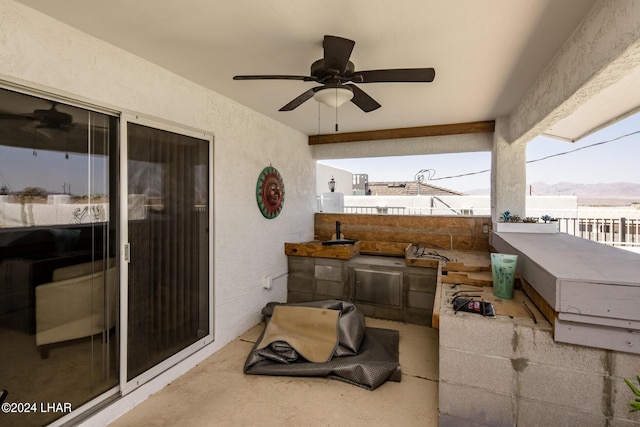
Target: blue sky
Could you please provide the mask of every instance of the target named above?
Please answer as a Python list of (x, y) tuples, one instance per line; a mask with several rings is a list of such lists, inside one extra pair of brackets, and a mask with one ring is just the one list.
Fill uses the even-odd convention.
[[(573, 143), (545, 137), (538, 137), (527, 144), (527, 162), (572, 150), (581, 149), (574, 152), (527, 164), (527, 183), (542, 182), (549, 184), (568, 182), (585, 184), (600, 183), (627, 182), (640, 183), (640, 133), (587, 148), (588, 146), (640, 131), (640, 112), (609, 127)], [(486, 172), (458, 178), (449, 177), (491, 169), (491, 156), (489, 152), (481, 153), (469, 153), (358, 159), (323, 160), (322, 163), (357, 173), (365, 173), (369, 175), (369, 181), (408, 181), (413, 180), (417, 172), (423, 169), (436, 169), (430, 184), (461, 191), (490, 188), (490, 173)]]
[(13, 191), (21, 190), (27, 187), (39, 187), (51, 192), (63, 193), (64, 185), (70, 185), (71, 194), (80, 195), (89, 193), (87, 189), (89, 187), (88, 170), (92, 171), (91, 178), (92, 194), (107, 194), (105, 172), (106, 162), (104, 156), (93, 156), (94, 161), (89, 163), (87, 155), (80, 155), (72, 152), (68, 154), (61, 152), (42, 150), (36, 150), (2, 146), (0, 150), (0, 187), (6, 186)]

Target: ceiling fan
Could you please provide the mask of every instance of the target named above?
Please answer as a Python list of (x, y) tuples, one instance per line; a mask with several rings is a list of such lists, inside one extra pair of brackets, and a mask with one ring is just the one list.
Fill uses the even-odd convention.
[[(15, 96), (13, 92), (1, 93), (4, 108), (0, 111), (0, 145), (33, 150), (33, 154), (36, 158), (39, 150), (65, 153), (65, 158), (69, 158), (67, 153), (74, 153), (83, 155), (90, 154), (108, 155), (109, 144), (105, 142), (110, 128), (104, 120), (92, 117), (79, 108), (66, 104), (51, 100), (39, 98), (35, 99), (27, 98), (23, 95)], [(31, 111), (23, 113), (18, 111)]]
[(36, 130), (55, 129), (59, 131), (69, 131), (74, 128), (73, 118), (70, 114), (59, 111), (56, 107), (57, 103), (52, 101), (50, 109), (35, 109), (32, 113), (20, 114), (0, 113), (0, 119), (19, 120), (24, 120), (36, 123)]
[(282, 75), (238, 75), (233, 77), (234, 80), (299, 80), (319, 83), (323, 85), (309, 89), (278, 110), (281, 111), (289, 111), (293, 110), (312, 97), (318, 101), (332, 108), (336, 108), (349, 100), (363, 111), (368, 112), (378, 109), (381, 105), (356, 85), (351, 83), (412, 82), (433, 82), (436, 71), (432, 68), (415, 68), (356, 71), (353, 63), (349, 61), (355, 42), (345, 38), (325, 34), (323, 42), (324, 57), (312, 63), (310, 76)]

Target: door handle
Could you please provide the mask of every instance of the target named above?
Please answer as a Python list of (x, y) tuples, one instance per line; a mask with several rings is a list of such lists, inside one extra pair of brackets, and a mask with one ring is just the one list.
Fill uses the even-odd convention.
[(127, 243), (123, 245), (123, 249), (124, 261), (128, 263), (130, 263), (131, 254), (130, 251), (130, 245), (131, 244)]

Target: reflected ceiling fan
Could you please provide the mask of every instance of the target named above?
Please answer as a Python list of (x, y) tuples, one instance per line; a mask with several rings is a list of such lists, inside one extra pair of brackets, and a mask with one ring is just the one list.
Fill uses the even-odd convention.
[(72, 114), (61, 111), (57, 108), (59, 103), (54, 101), (46, 100), (51, 106), (47, 109), (35, 109), (30, 113), (18, 113), (0, 112), (0, 121), (5, 122), (0, 128), (4, 137), (3, 144), (33, 150), (33, 156), (37, 157), (40, 150), (65, 152), (65, 158), (69, 159), (69, 152), (86, 153), (87, 140), (84, 136), (87, 125), (83, 123), (74, 122)]
[(0, 119), (19, 120), (25, 120), (36, 124), (35, 129), (46, 135), (48, 130), (51, 130), (68, 132), (74, 128), (73, 118), (70, 114), (59, 111), (56, 107), (57, 103), (51, 100), (51, 107), (48, 109), (36, 109), (31, 113), (22, 114), (0, 113)]
[(353, 83), (419, 82), (433, 82), (436, 71), (432, 68), (415, 68), (356, 71), (353, 63), (349, 61), (355, 42), (348, 39), (325, 34), (323, 42), (324, 57), (312, 63), (310, 76), (282, 75), (238, 75), (233, 77), (234, 80), (298, 80), (319, 83), (323, 85), (309, 89), (278, 110), (280, 111), (289, 111), (293, 110), (312, 97), (318, 101), (332, 108), (336, 108), (349, 100), (363, 111), (368, 112), (378, 109), (381, 105), (361, 89)]
[(66, 153), (64, 158), (69, 158), (69, 153), (84, 155), (109, 155), (109, 150), (113, 141), (110, 132), (115, 125), (115, 121), (102, 113), (93, 111), (55, 100), (37, 97), (8, 90), (0, 89), (0, 146), (14, 147), (20, 149), (33, 150), (33, 156), (37, 157), (39, 151)]

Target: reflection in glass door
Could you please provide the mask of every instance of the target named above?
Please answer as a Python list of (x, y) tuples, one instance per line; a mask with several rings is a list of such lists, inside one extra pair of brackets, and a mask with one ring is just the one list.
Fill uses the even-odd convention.
[(130, 263), (128, 267), (126, 362), (126, 382), (136, 379), (134, 387), (164, 368), (158, 365), (173, 363), (187, 353), (211, 341), (210, 277), (209, 273), (210, 243), (209, 185), (210, 181), (209, 159), (211, 141), (130, 122), (126, 124), (128, 207), (128, 238), (130, 253)]
[[(116, 117), (13, 91), (0, 88), (0, 388), (8, 391), (4, 403), (37, 403), (37, 410), (26, 413), (0, 414), (0, 424), (7, 426), (41, 425), (48, 424), (107, 392), (113, 392), (118, 383), (118, 355), (117, 305), (118, 297), (115, 232), (116, 205), (114, 201), (117, 158), (116, 153), (118, 122)], [(43, 410), (40, 404), (62, 404), (61, 411)]]

